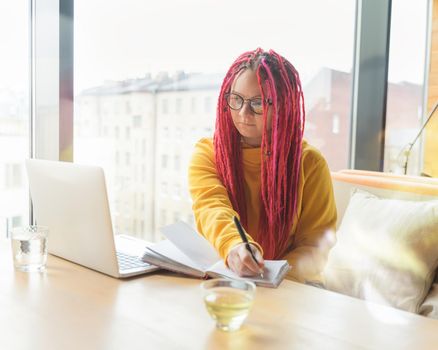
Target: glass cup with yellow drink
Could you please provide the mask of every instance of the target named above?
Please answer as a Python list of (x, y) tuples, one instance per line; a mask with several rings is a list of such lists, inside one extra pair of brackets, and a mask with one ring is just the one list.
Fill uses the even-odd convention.
[(248, 315), (253, 303), (256, 288), (255, 284), (249, 281), (240, 280), (218, 279), (206, 280), (201, 285), (202, 294), (207, 309), (210, 315), (216, 322), (216, 327), (224, 331), (234, 331), (239, 329)]

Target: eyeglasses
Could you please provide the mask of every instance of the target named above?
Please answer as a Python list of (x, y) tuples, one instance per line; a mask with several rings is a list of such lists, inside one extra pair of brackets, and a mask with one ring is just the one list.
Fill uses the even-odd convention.
[(240, 110), (243, 106), (245, 102), (249, 102), (249, 106), (251, 111), (256, 114), (261, 115), (259, 114), (263, 114), (263, 102), (264, 102), (269, 105), (273, 103), (270, 99), (266, 99), (263, 101), (263, 99), (259, 97), (250, 99), (245, 99), (239, 95), (238, 95), (234, 93), (229, 93), (224, 96), (229, 107), (234, 110)]

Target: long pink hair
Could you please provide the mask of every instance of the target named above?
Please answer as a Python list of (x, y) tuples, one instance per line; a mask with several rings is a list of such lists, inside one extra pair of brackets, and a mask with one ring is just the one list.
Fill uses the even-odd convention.
[[(288, 249), (290, 233), (297, 209), (297, 199), (305, 115), (303, 94), (298, 73), (291, 63), (271, 49), (268, 53), (259, 48), (253, 51), (245, 52), (237, 58), (228, 71), (223, 81), (218, 101), (216, 125), (214, 139), (215, 160), (219, 177), (226, 188), (233, 207), (239, 213), (243, 227), (247, 229), (248, 220), (244, 189), (244, 181), (241, 144), (241, 137), (233, 123), (230, 111), (225, 99), (225, 94), (230, 92), (234, 80), (244, 69), (250, 69), (256, 72), (263, 100), (271, 99), (271, 106), (264, 102), (263, 115), (264, 125), (261, 146), (261, 202), (259, 228), (256, 241), (263, 247), (265, 259), (276, 259), (282, 257)], [(270, 132), (266, 126), (268, 108), (272, 109), (272, 124)]]

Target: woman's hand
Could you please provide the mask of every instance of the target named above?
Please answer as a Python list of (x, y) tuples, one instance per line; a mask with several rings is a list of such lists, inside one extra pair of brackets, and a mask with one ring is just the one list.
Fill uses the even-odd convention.
[(240, 243), (232, 248), (229, 253), (227, 259), (227, 263), (230, 269), (240, 276), (250, 276), (259, 275), (263, 273), (264, 261), (262, 256), (259, 250), (255, 246), (250, 244), (252, 250), (257, 261), (257, 262), (253, 259), (250, 253), (246, 248), (245, 243)]

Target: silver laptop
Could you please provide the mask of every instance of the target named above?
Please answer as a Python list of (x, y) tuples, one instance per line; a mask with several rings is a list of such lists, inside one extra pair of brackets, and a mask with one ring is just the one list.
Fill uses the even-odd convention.
[(31, 159), (27, 159), (26, 165), (35, 217), (37, 224), (49, 226), (49, 240), (48, 247), (49, 253), (114, 277), (123, 278), (154, 271), (159, 268), (141, 261), (141, 257), (146, 247), (149, 243), (126, 235), (118, 235), (114, 236), (103, 169), (97, 166), (81, 165), (64, 162)]

